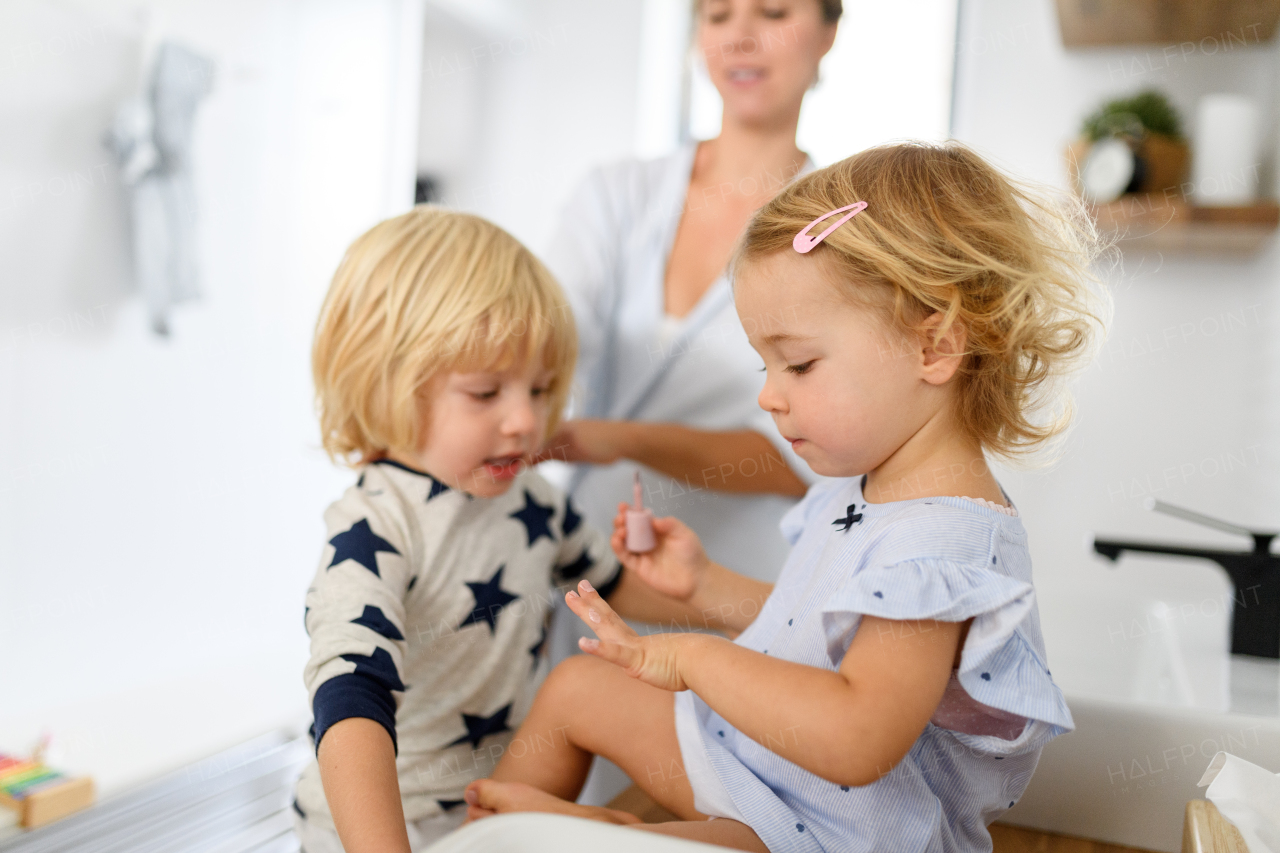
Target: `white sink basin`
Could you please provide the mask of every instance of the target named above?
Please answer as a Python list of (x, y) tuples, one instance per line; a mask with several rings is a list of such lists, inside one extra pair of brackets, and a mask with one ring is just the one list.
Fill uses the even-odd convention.
[(1053, 675), (1065, 692), (1078, 729), (1047, 746), (1024, 798), (1002, 820), (1008, 823), (1152, 850), (1180, 852), (1184, 803), (1204, 796), (1196, 784), (1216, 751), (1227, 751), (1273, 771), (1280, 771), (1280, 662), (1228, 654), (1229, 597), (1193, 600), (1092, 601), (1069, 648), (1050, 647)]

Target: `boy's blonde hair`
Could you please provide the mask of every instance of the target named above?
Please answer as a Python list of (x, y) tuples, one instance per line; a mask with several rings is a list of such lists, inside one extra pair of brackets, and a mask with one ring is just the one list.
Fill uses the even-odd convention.
[(571, 310), (558, 284), (539, 260), (509, 233), (482, 218), (423, 204), (371, 228), (350, 246), (336, 271), (317, 323), (312, 360), (323, 446), (333, 460), (352, 465), (370, 462), (393, 450), (417, 450), (421, 439), (416, 396), (430, 380), (449, 370), (499, 370), (539, 355), (554, 374), (548, 393), (550, 414), (547, 435), (554, 431), (567, 396), (578, 349)]
[[(936, 312), (942, 316), (939, 335), (958, 322), (966, 331), (966, 352), (957, 376), (954, 412), (958, 427), (994, 454), (1010, 460), (1034, 450), (1066, 429), (1072, 409), (1063, 381), (1088, 362), (1104, 328), (1109, 305), (1089, 267), (1106, 248), (1081, 204), (1067, 197), (1054, 199), (1011, 181), (965, 146), (953, 141), (940, 144), (910, 142), (874, 147), (797, 180), (764, 206), (752, 219), (734, 255), (735, 270), (778, 251), (792, 251), (792, 238), (814, 219), (836, 208), (865, 200), (868, 208), (837, 229), (809, 254), (849, 300), (883, 309), (890, 321), (904, 333), (922, 331), (921, 321)], [(815, 226), (815, 235), (825, 229), (835, 218)]]

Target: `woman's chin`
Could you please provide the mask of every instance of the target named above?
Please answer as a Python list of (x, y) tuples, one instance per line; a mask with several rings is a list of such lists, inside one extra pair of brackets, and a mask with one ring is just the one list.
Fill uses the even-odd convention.
[(754, 128), (763, 128), (783, 125), (790, 120), (797, 98), (774, 91), (768, 91), (763, 89), (742, 91), (732, 86), (726, 86), (727, 91), (721, 93), (725, 108), (725, 112), (741, 125)]

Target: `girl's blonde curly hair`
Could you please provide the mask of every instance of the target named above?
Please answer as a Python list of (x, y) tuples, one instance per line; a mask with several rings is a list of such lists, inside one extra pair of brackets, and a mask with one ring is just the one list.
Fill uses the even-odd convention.
[(791, 251), (793, 237), (814, 219), (838, 207), (866, 200), (868, 208), (833, 232), (809, 254), (852, 302), (878, 307), (902, 333), (924, 333), (922, 320), (940, 314), (939, 336), (958, 323), (965, 330), (966, 352), (957, 376), (954, 413), (957, 425), (991, 453), (1009, 460), (1025, 456), (1064, 431), (1073, 412), (1065, 381), (1088, 363), (1105, 329), (1111, 305), (1091, 268), (1108, 249), (1080, 202), (1010, 180), (962, 143), (903, 142), (872, 148), (797, 180), (766, 204), (751, 220), (733, 257), (734, 271), (777, 251)]

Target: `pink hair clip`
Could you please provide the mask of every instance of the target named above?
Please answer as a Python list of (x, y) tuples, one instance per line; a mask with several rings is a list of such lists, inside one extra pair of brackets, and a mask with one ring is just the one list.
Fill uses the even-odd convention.
[[(807, 253), (824, 240), (839, 227), (868, 207), (867, 201), (860, 201), (849, 205), (837, 208), (822, 215), (811, 222), (793, 238), (793, 248), (799, 253)], [(816, 237), (810, 236), (809, 231), (820, 222), (844, 211), (850, 211)]]

